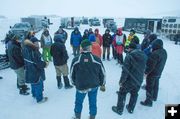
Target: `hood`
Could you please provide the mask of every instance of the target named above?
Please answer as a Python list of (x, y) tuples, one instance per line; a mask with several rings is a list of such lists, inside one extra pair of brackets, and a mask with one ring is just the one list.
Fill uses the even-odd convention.
[(98, 35), (99, 33), (99, 29), (95, 29), (95, 34), (97, 32)]
[(56, 34), (54, 37), (54, 42), (59, 42), (64, 43), (64, 39), (62, 34)]
[(85, 29), (84, 34), (88, 35), (88, 31), (89, 33), (88, 29)]
[(122, 28), (118, 28), (118, 33), (117, 31), (118, 35), (122, 35)]
[(163, 47), (163, 41), (160, 39), (158, 39), (152, 42), (152, 50), (162, 49)]

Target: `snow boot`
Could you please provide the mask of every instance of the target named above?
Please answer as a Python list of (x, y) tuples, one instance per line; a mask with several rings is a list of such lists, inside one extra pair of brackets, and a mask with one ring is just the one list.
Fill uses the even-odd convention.
[(60, 89), (64, 86), (63, 85), (61, 81), (61, 76), (58, 76), (56, 77), (57, 81), (57, 85), (58, 89)]
[(46, 102), (48, 99), (48, 97), (43, 97), (44, 98), (40, 101), (36, 103), (40, 104)]
[(75, 118), (74, 116), (73, 119), (81, 119), (81, 114), (75, 114)]
[(134, 112), (132, 111), (134, 110), (130, 109), (129, 105), (126, 105), (126, 106), (127, 111), (131, 114)]
[(122, 111), (118, 110), (117, 106), (112, 106), (112, 111), (120, 115), (124, 114), (123, 113)]
[(0, 79), (2, 79), (4, 78), (0, 76)]
[(74, 88), (72, 87), (74, 86), (70, 85), (68, 76), (63, 76), (64, 81), (65, 85), (65, 89), (69, 89)]
[(19, 90), (20, 89), (19, 93), (22, 95), (29, 95), (29, 92), (27, 92), (27, 88), (26, 85), (24, 85), (20, 86)]
[(146, 99), (145, 101), (141, 101), (140, 104), (144, 106), (152, 107), (152, 101)]
[(95, 116), (90, 116), (89, 119), (95, 119)]

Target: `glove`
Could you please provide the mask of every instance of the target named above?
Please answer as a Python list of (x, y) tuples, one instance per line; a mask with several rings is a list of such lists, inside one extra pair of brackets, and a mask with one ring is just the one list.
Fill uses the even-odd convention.
[(100, 88), (101, 91), (104, 92), (105, 92), (106, 88), (105, 89), (105, 85), (102, 85)]

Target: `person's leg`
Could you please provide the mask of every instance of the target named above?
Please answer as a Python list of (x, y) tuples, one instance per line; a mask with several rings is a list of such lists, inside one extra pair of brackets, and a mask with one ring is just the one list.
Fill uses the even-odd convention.
[(106, 48), (107, 47), (103, 47), (103, 60), (105, 60)]
[(154, 88), (153, 93), (153, 100), (156, 101), (158, 96), (159, 86), (159, 78), (156, 78), (155, 81), (154, 86), (153, 90)]
[(57, 87), (60, 89), (61, 89), (63, 85), (61, 79), (61, 73), (60, 66), (55, 66), (56, 72)]
[(123, 112), (125, 104), (126, 97), (127, 93), (124, 89), (120, 89), (118, 96), (117, 109), (121, 112)]
[(76, 48), (77, 47), (73, 46), (73, 52), (74, 58), (76, 55)]
[(78, 46), (77, 49), (77, 55), (81, 54), (80, 53), (80, 46)]
[(65, 64), (61, 66), (61, 71), (63, 75), (64, 82), (66, 90), (67, 89), (74, 87), (72, 85), (71, 87), (68, 76), (69, 73), (68, 66), (69, 65)]
[(83, 102), (86, 95), (86, 93), (82, 93), (77, 90), (76, 91), (76, 95), (75, 102), (75, 106), (74, 111), (76, 118), (80, 118), (81, 116), (81, 114), (83, 106)]
[(47, 48), (43, 48), (42, 55), (44, 61), (48, 61), (47, 56)]
[(110, 60), (110, 47), (107, 47), (107, 60)]
[(120, 63), (123, 64), (123, 54), (119, 54), (120, 56)]
[(130, 95), (129, 105), (128, 103), (127, 107), (129, 113), (133, 113), (134, 109), (135, 108), (138, 96), (138, 90), (136, 89), (134, 89), (130, 91), (131, 97)]
[(52, 58), (50, 52), (50, 48), (47, 49), (48, 55), (48, 60), (51, 61), (52, 61)]
[(98, 88), (93, 88), (92, 90), (88, 92), (89, 105), (89, 109), (90, 111), (89, 110), (90, 117), (95, 117), (97, 113), (97, 94)]
[(40, 102), (43, 98), (43, 81), (40, 79), (37, 83), (33, 84), (35, 95), (37, 103), (38, 102)]

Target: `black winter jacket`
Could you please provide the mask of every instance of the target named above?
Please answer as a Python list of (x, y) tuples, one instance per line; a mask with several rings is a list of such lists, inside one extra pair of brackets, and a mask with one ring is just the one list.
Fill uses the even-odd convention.
[(52, 47), (51, 45), (50, 53), (53, 57), (53, 62), (55, 66), (58, 66), (66, 64), (68, 59), (69, 58), (67, 53), (66, 48), (63, 42), (59, 41), (54, 43), (53, 43)]
[(160, 78), (166, 62), (167, 58), (167, 53), (165, 49), (161, 48), (159, 49), (154, 50), (148, 59), (147, 64), (146, 71), (145, 69), (145, 74), (147, 74), (147, 77), (156, 78)]
[(112, 43), (113, 39), (111, 35), (110, 34), (106, 34), (106, 32), (103, 36), (103, 47), (110, 47), (110, 46)]
[(139, 89), (143, 81), (143, 78), (146, 64), (147, 58), (145, 54), (141, 51), (137, 49), (132, 51), (126, 55), (122, 69), (122, 72), (120, 80), (119, 84), (120, 82), (122, 86), (122, 87), (129, 88), (134, 88)]
[(93, 55), (89, 52), (84, 53), (84, 52), (78, 56), (74, 58), (72, 62), (70, 71), (72, 82), (76, 87), (79, 90), (84, 90), (97, 87), (100, 86), (105, 85), (105, 70), (103, 65), (100, 59), (100, 58), (97, 57)]
[(24, 62), (22, 54), (22, 51), (20, 43), (19, 43), (15, 41), (10, 41), (8, 44), (8, 55), (10, 63), (10, 67), (15, 70), (16, 69), (17, 69), (24, 66)]

